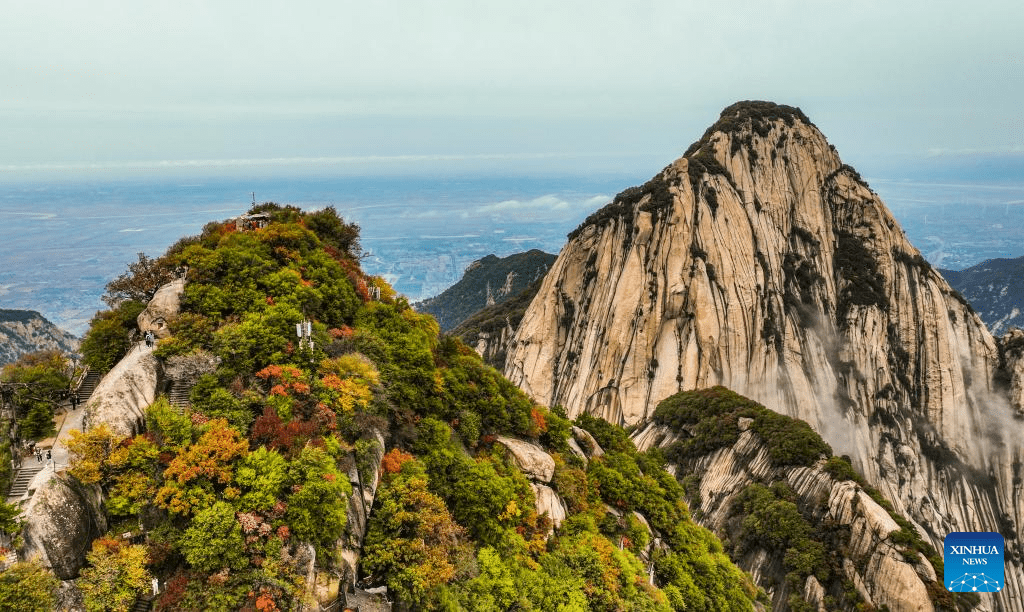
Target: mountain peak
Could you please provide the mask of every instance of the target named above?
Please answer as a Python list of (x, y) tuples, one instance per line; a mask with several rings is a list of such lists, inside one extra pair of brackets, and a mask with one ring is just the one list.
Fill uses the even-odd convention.
[(775, 171), (777, 165), (803, 165), (802, 173), (816, 174), (818, 182), (834, 176), (840, 168), (848, 168), (858, 183), (862, 182), (858, 174), (840, 161), (833, 146), (799, 108), (765, 101), (741, 101), (726, 107), (717, 121), (708, 128), (700, 139), (690, 145), (682, 157), (667, 166), (647, 183), (621, 191), (611, 202), (588, 217), (567, 237), (574, 240), (588, 227), (602, 227), (617, 218), (629, 226), (635, 207), (644, 213), (669, 209), (687, 182), (694, 201), (703, 200), (713, 214), (717, 211), (718, 195), (722, 187), (714, 177), (719, 177), (744, 200), (759, 206), (773, 201), (760, 196), (757, 188), (758, 178)]
[[(542, 404), (563, 406), (570, 416), (587, 413), (630, 425), (645, 421), (660, 399), (680, 391), (724, 385), (787, 415), (809, 422), (840, 454), (848, 454), (871, 482), (893, 494), (899, 509), (908, 511), (938, 546), (946, 529), (1011, 531), (1024, 522), (1024, 505), (1015, 504), (1013, 465), (1024, 462), (1024, 447), (997, 423), (1012, 423), (1021, 406), (996, 389), (992, 373), (1003, 367), (996, 343), (972, 310), (911, 245), (891, 212), (799, 109), (763, 102), (742, 102), (730, 107), (684, 155), (639, 187), (626, 189), (573, 232), (527, 311), (509, 347), (505, 374)], [(974, 475), (994, 474), (992, 489), (974, 489)], [(1015, 593), (1024, 593), (1024, 571), (1014, 566)], [(1001, 526), (979, 517), (1008, 517)], [(943, 508), (941, 520), (934, 520), (934, 508)]]
[(790, 128), (798, 121), (807, 126), (815, 127), (800, 108), (766, 101), (748, 101), (737, 102), (723, 109), (718, 120), (705, 131), (701, 139), (691, 144), (683, 156), (689, 158), (711, 140), (712, 135), (716, 133), (733, 134), (754, 132), (765, 138), (773, 126), (781, 122)]

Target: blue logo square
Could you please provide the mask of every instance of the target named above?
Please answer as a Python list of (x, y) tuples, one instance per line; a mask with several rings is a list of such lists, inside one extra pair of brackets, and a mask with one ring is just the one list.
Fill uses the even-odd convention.
[(1004, 585), (1004, 539), (1002, 535), (992, 532), (954, 532), (947, 535), (944, 541), (944, 584), (948, 591), (955, 592), (1000, 592)]

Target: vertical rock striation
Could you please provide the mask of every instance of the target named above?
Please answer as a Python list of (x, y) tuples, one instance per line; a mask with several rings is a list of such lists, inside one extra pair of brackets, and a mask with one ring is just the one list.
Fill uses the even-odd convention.
[(996, 376), (1003, 364), (995, 341), (978, 318), (911, 244), (885, 205), (799, 109), (760, 101), (733, 104), (687, 153), (642, 186), (624, 191), (572, 233), (522, 320), (508, 353), (505, 374), (542, 404), (564, 406), (572, 417), (586, 411), (618, 423), (635, 424), (647, 419), (659, 400), (680, 390), (724, 385), (783, 413), (807, 421), (918, 526), (938, 549), (948, 531), (997, 530), (1008, 539), (1007, 589), (991, 600), (997, 609), (1024, 610), (1024, 576), (1017, 533), (1024, 517), (1024, 496), (1020, 495), (1023, 428)]

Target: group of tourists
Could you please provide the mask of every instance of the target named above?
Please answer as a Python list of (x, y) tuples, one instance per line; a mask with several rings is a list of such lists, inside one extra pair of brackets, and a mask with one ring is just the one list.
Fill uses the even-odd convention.
[[(29, 449), (31, 453), (33, 453), (38, 463), (42, 463), (44, 459), (43, 450), (36, 447), (35, 442), (31, 442), (29, 445)], [(50, 461), (52, 458), (52, 449), (46, 449), (45, 454), (45, 460)]]

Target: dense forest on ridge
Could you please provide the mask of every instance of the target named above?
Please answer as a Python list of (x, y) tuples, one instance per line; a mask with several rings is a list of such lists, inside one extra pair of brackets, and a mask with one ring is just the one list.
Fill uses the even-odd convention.
[[(363, 275), (359, 265), (358, 227), (342, 220), (332, 208), (311, 212), (267, 203), (249, 211), (270, 217), (265, 228), (238, 230), (233, 222), (210, 222), (199, 236), (182, 239), (156, 260), (144, 259), (108, 287), (110, 310), (97, 314), (82, 344), (83, 360), (97, 370), (111, 369), (130, 348), (135, 319), (160, 284), (188, 270), (181, 310), (154, 351), (167, 367), (194, 378), (189, 410), (178, 410), (163, 397), (147, 409), (144, 433), (123, 439), (102, 425), (73, 434), (71, 475), (82, 483), (102, 486), (110, 530), (94, 543), (78, 582), (88, 610), (126, 610), (154, 576), (167, 585), (154, 602), (157, 610), (286, 610), (314, 604), (299, 562), (304, 545), (313, 547), (318, 568), (337, 572), (350, 527), (346, 499), (352, 492), (350, 473), (366, 479), (380, 472), (380, 483), (362, 544), (358, 572), (363, 587), (385, 586), (397, 610), (750, 610), (758, 593), (751, 580), (731, 563), (715, 535), (690, 520), (682, 487), (666, 470), (661, 452), (638, 453), (622, 429), (585, 416), (575, 421), (607, 451), (587, 461), (569, 450), (571, 424), (559, 407), (538, 406), (456, 338), (441, 336), (433, 317), (417, 313), (381, 279)], [(556, 529), (549, 515), (539, 513), (530, 482), (498, 440), (502, 435), (542, 446), (556, 462), (551, 484), (569, 510)], [(16, 596), (26, 610), (45, 608), (55, 586), (29, 562), (0, 576), (0, 602)], [(142, 527), (144, 540), (125, 540), (118, 534)], [(309, 337), (296, 337), (296, 324), (311, 321)]]

